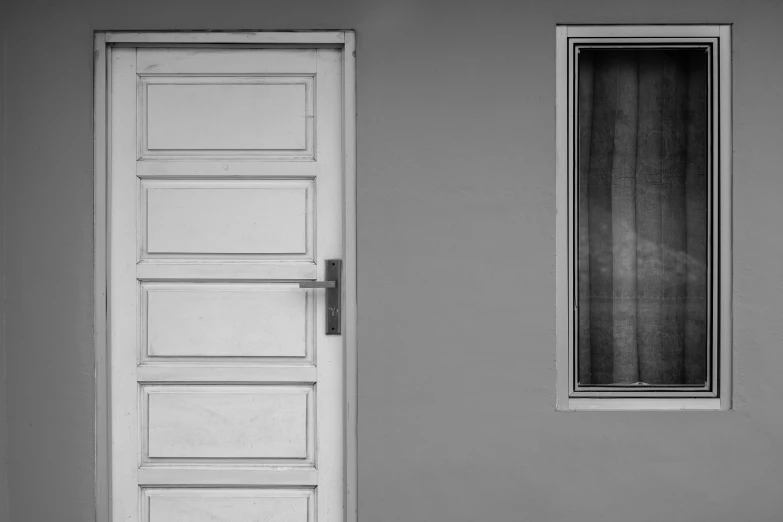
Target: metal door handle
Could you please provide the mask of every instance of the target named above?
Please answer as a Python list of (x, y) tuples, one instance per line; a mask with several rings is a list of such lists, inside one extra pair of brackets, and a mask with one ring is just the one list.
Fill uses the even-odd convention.
[(326, 335), (341, 335), (341, 294), (342, 260), (338, 259), (327, 259), (325, 262), (325, 281), (300, 281), (299, 288), (314, 289), (322, 288), (326, 289), (325, 302), (326, 324)]

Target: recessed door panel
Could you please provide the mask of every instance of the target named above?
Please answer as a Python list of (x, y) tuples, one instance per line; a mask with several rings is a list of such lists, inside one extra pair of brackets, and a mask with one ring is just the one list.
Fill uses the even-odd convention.
[(192, 385), (184, 386), (165, 386), (147, 386), (143, 387), (147, 423), (142, 429), (142, 435), (146, 437), (146, 456), (151, 459), (172, 458), (189, 460), (200, 459), (268, 459), (285, 460), (306, 459), (311, 456), (312, 402), (312, 386), (283, 386), (269, 385), (235, 386)]
[(150, 76), (143, 79), (141, 84), (142, 100), (140, 115), (143, 122), (141, 141), (141, 156), (146, 159), (175, 156), (245, 157), (312, 160), (314, 142), (313, 77), (299, 76)]
[(313, 489), (285, 489), (279, 490), (257, 489), (238, 489), (234, 488), (220, 489), (190, 488), (186, 489), (149, 489), (144, 492), (145, 511), (149, 518), (144, 522), (257, 522), (261, 521), (290, 522), (309, 522), (313, 520), (314, 501), (315, 493)]
[(142, 284), (146, 337), (141, 358), (153, 361), (163, 358), (186, 358), (208, 364), (212, 358), (273, 358), (290, 359), (295, 362), (311, 359), (314, 330), (312, 294), (292, 283), (151, 283)]
[(283, 180), (143, 180), (142, 184), (143, 224), (143, 257), (158, 256), (186, 258), (191, 257), (217, 256), (302, 259), (312, 259), (312, 182)]

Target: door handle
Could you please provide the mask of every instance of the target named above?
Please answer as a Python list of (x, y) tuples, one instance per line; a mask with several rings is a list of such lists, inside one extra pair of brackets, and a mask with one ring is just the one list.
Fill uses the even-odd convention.
[(338, 259), (327, 259), (325, 269), (325, 281), (301, 281), (298, 288), (313, 289), (323, 288), (326, 289), (325, 302), (326, 324), (326, 335), (341, 335), (341, 292), (342, 260)]

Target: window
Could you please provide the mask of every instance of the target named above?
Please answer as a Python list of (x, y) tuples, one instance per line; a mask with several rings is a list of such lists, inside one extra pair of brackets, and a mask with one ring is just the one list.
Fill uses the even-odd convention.
[(731, 192), (730, 27), (715, 26), (558, 26), (557, 31), (557, 380), (558, 409), (729, 409), (731, 382)]

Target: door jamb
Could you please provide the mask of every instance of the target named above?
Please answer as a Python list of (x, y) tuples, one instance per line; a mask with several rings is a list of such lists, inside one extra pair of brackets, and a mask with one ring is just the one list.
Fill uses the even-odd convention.
[(344, 235), (343, 323), (342, 328), (345, 353), (345, 510), (345, 522), (358, 522), (357, 483), (357, 437), (358, 433), (357, 414), (358, 398), (357, 303), (356, 148), (356, 104), (355, 33), (351, 30), (338, 31), (296, 31), (274, 32), (257, 31), (205, 32), (192, 31), (156, 32), (94, 31), (94, 111), (94, 293), (95, 401), (95, 521), (110, 522), (110, 443), (109, 358), (107, 320), (109, 312), (107, 287), (108, 249), (108, 168), (111, 152), (108, 147), (110, 114), (109, 94), (111, 49), (114, 45), (197, 44), (276, 46), (337, 47), (343, 50), (343, 101)]

